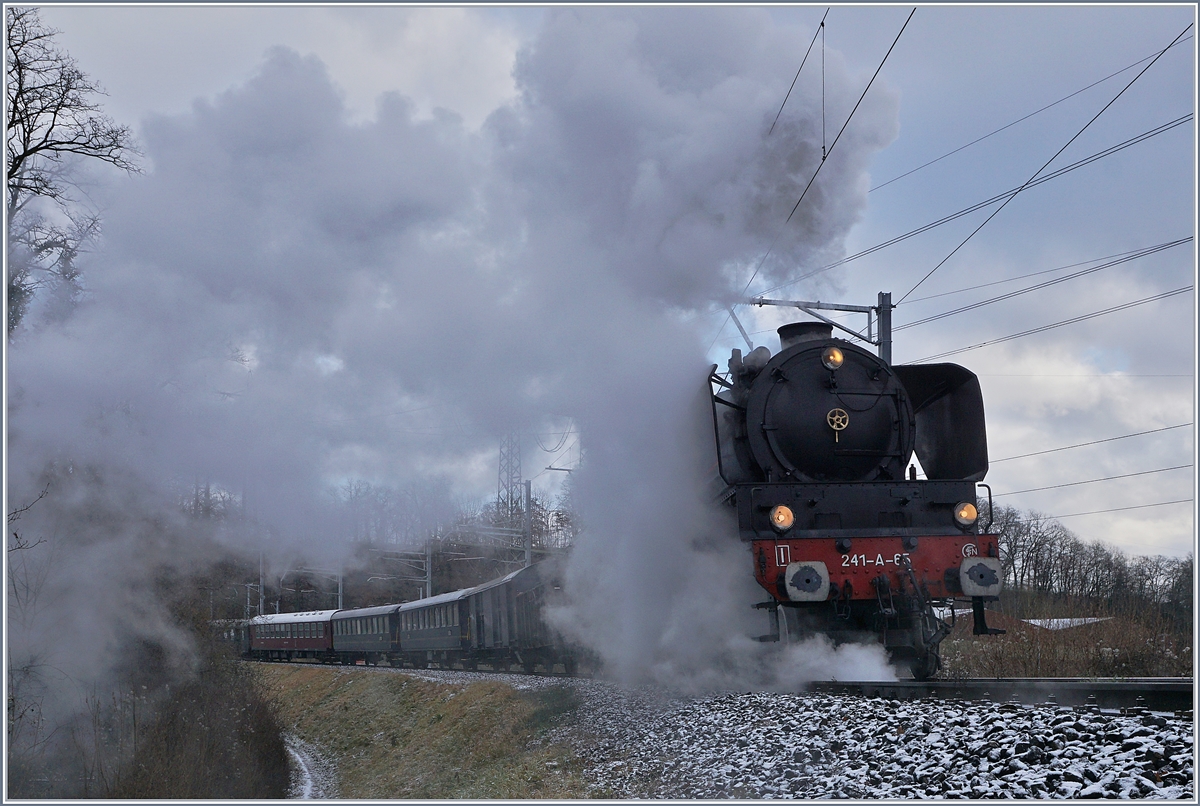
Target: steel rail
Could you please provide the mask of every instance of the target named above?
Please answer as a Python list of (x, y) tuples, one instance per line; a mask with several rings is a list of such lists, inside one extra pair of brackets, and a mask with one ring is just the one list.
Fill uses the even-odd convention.
[(1183, 711), (1193, 709), (1195, 697), (1193, 678), (987, 678), (983, 679), (942, 679), (926, 681), (865, 682), (817, 681), (809, 684), (808, 691), (814, 692), (907, 700), (930, 698), (972, 700), (988, 700), (1000, 703), (1010, 702), (1024, 704), (1055, 704), (1065, 706), (1092, 706), (1100, 708), (1144, 708), (1163, 711)]

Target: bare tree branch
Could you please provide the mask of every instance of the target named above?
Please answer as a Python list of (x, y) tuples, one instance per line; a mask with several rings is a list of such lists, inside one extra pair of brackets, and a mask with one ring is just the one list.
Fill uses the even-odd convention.
[[(128, 127), (116, 123), (102, 112), (96, 97), (105, 93), (79, 68), (73, 58), (54, 41), (57, 31), (42, 24), (36, 8), (6, 7), (6, 85), (5, 89), (7, 210), (9, 233), (8, 288), (9, 302), (8, 331), (10, 336), (22, 320), (36, 292), (47, 285), (66, 290), (66, 297), (73, 300), (79, 290), (79, 272), (74, 263), (84, 244), (98, 235), (100, 223), (94, 214), (80, 212), (71, 192), (76, 186), (73, 163), (81, 159), (100, 161), (132, 173), (140, 170), (134, 159), (139, 155)], [(70, 223), (51, 223), (30, 203), (44, 199)]]

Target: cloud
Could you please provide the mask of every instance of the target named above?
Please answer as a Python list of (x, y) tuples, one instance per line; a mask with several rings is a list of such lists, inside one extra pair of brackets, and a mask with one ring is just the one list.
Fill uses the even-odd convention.
[[(703, 500), (698, 479), (706, 467), (686, 416), (706, 378), (705, 336), (689, 315), (734, 295), (772, 242), (762, 277), (785, 278), (801, 261), (835, 256), (866, 202), (865, 167), (896, 132), (896, 98), (881, 87), (859, 112), (789, 229), (781, 223), (820, 160), (819, 107), (811, 86), (798, 87), (773, 134), (767, 131), (795, 67), (796, 32), (775, 26), (767, 14), (728, 9), (667, 10), (555, 9), (519, 56), (514, 76), (519, 95), (474, 131), (451, 111), (420, 116), (410, 98), (384, 93), (370, 120), (357, 120), (321, 60), (274, 48), (251, 78), (182, 112), (144, 121), (148, 173), (107, 188), (105, 242), (88, 264), (90, 298), (66, 323), (30, 326), (10, 352), (10, 467), (14, 500), (34, 490), (48, 462), (57, 457), (107, 472), (106, 496), (149, 511), (170, 506), (173, 492), (199, 478), (250, 495), (257, 518), (271, 529), (270, 551), (336, 557), (340, 551), (325, 504), (330, 488), (352, 477), (399, 485), (440, 475), (456, 493), (485, 497), (495, 477), (480, 459), (510, 429), (568, 417), (577, 425), (585, 454), (577, 489), (589, 519), (570, 571), (579, 593), (573, 628), (632, 677), (668, 668), (678, 657), (726, 659), (744, 645), (753, 592), (747, 558), (730, 525)], [(126, 568), (135, 540), (115, 529), (102, 552), (72, 555), (92, 569)], [(854, 84), (835, 53), (827, 63), (827, 83), (837, 89)]]

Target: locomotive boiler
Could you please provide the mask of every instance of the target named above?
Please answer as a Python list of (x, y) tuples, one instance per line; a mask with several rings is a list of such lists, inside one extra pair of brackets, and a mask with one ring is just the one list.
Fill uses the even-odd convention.
[[(770, 598), (757, 606), (769, 612), (770, 631), (763, 641), (821, 632), (836, 640), (880, 640), (895, 663), (908, 667), (918, 680), (934, 676), (940, 667), (939, 645), (952, 626), (954, 600), (971, 600), (976, 634), (991, 633), (984, 620), (983, 602), (998, 596), (1002, 578), (997, 538), (980, 529), (976, 487), (988, 470), (984, 409), (977, 377), (954, 363), (894, 366), (887, 360), (832, 334), (832, 325), (820, 321), (793, 323), (779, 328), (781, 348), (774, 356), (765, 347), (733, 352), (725, 375), (710, 371), (710, 389), (722, 498), (736, 509), (740, 536), (750, 549), (755, 577)], [(915, 455), (926, 477), (917, 479)]]

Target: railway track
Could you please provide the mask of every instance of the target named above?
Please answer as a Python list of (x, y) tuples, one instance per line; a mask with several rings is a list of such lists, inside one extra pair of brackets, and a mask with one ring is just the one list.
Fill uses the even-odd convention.
[[(1193, 678), (989, 678), (878, 682), (814, 681), (806, 689), (812, 692), (901, 700), (926, 699), (990, 701), (998, 703), (1049, 704), (1117, 709), (1144, 708), (1157, 711), (1189, 711), (1193, 709), (1195, 692)], [(394, 669), (415, 672), (431, 671), (462, 672), (475, 675), (530, 675), (517, 667), (478, 668), (469, 670), (432, 664), (423, 668), (360, 665), (353, 668)], [(541, 677), (594, 677), (586, 672), (568, 675), (557, 670), (543, 670), (532, 674)]]
[(1144, 708), (1161, 711), (1187, 711), (1193, 709), (1195, 689), (1192, 678), (992, 678), (988, 679), (956, 679), (921, 681), (861, 682), (819, 681), (810, 684), (808, 690), (816, 692), (905, 700), (929, 698), (1013, 702), (1024, 704), (1056, 704), (1066, 706), (1092, 706), (1109, 709)]

